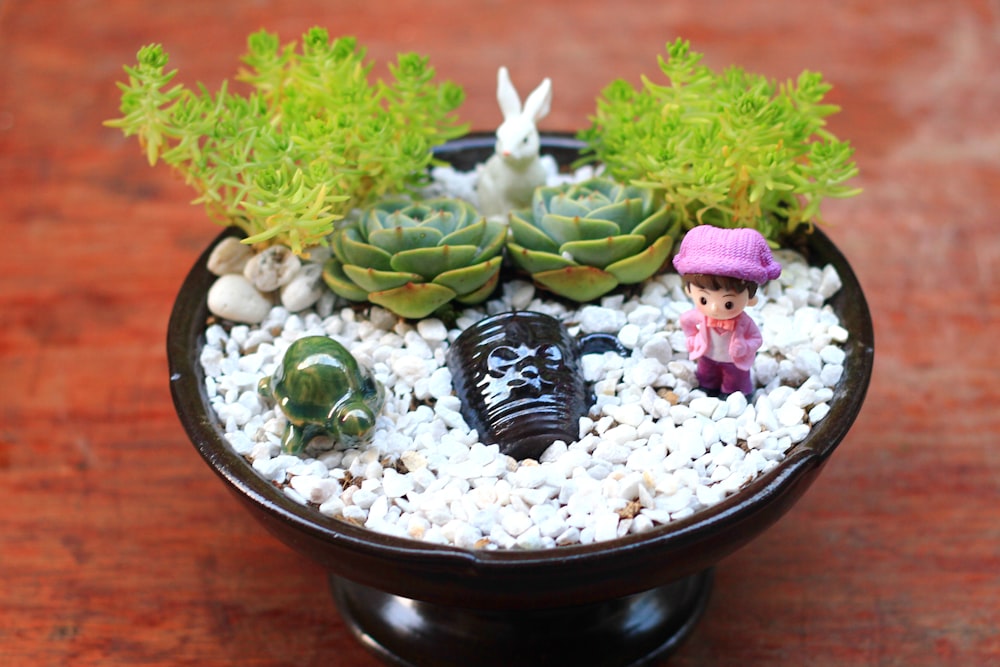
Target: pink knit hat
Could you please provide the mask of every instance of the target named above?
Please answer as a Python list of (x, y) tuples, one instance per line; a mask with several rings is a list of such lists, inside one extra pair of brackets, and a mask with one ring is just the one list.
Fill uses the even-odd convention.
[(687, 232), (673, 261), (674, 266), (680, 274), (704, 274), (730, 277), (762, 284), (779, 276), (781, 272), (781, 266), (775, 261), (765, 238), (755, 230), (747, 228), (728, 229), (707, 225), (699, 225)]

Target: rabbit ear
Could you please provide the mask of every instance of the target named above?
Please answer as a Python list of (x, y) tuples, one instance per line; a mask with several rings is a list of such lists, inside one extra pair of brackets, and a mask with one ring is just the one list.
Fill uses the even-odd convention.
[(549, 113), (552, 96), (551, 79), (547, 78), (528, 96), (524, 108), (524, 115), (529, 116), (536, 122), (543, 118)]
[(521, 111), (521, 102), (518, 94), (511, 81), (506, 67), (501, 66), (498, 71), (498, 76), (497, 99), (504, 118), (506, 120), (520, 115)]

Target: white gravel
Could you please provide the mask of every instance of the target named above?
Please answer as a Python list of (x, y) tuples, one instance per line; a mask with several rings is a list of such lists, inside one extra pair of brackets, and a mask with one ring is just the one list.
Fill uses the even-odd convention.
[[(781, 250), (782, 277), (761, 289), (759, 305), (747, 311), (759, 323), (764, 341), (753, 370), (759, 387), (749, 403), (740, 393), (721, 400), (692, 389), (694, 363), (688, 360), (677, 316), (691, 307), (676, 273), (665, 274), (649, 281), (635, 300), (613, 295), (574, 311), (548, 300), (528, 282), (515, 281), (503, 286), (501, 296), (479, 308), (464, 311), (453, 331), (435, 318), (409, 323), (376, 306), (365, 315), (337, 306), (331, 294), (324, 297), (315, 309), (295, 314), (276, 306), (260, 326), (208, 327), (201, 358), (210, 400), (225, 429), (226, 439), (262, 476), (281, 485), (287, 495), (326, 514), (393, 535), (469, 548), (534, 549), (607, 540), (675, 521), (715, 504), (776, 464), (827, 414), (834, 387), (842, 376), (847, 333), (825, 301), (841, 286), (834, 269), (809, 267), (800, 256)], [(573, 333), (616, 332), (631, 353), (626, 359), (612, 353), (585, 356), (582, 366), (598, 397), (588, 417), (581, 419), (579, 441), (554, 443), (539, 459), (517, 462), (480, 443), (461, 416), (445, 360), (446, 350), (462, 329), (486, 315), (513, 309), (535, 310), (559, 317)], [(362, 449), (343, 449), (326, 438), (316, 438), (301, 457), (279, 452), (286, 419), (255, 391), (259, 378), (272, 372), (288, 345), (300, 336), (326, 334), (347, 346), (387, 389), (387, 399), (371, 443)]]

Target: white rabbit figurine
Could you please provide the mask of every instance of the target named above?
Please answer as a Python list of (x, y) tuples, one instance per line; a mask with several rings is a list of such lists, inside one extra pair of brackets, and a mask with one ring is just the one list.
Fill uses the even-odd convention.
[(510, 210), (530, 206), (532, 194), (535, 188), (545, 183), (546, 172), (539, 158), (539, 135), (535, 124), (549, 113), (552, 94), (551, 81), (547, 78), (530, 94), (522, 108), (520, 98), (510, 79), (506, 67), (500, 66), (498, 73), (497, 99), (504, 118), (496, 133), (495, 153), (480, 170), (476, 189), (481, 213), (488, 218), (506, 217)]

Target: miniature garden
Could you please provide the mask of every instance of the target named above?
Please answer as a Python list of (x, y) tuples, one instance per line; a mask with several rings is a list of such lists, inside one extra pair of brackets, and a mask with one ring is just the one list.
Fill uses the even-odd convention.
[(545, 154), (537, 124), (548, 112), (559, 82), (544, 81), (522, 100), (504, 67), (496, 77), (501, 118), (494, 155), (471, 171), (459, 171), (440, 158), (437, 148), (468, 133), (458, 114), (465, 94), (454, 84), (438, 81), (426, 57), (405, 53), (388, 67), (392, 80), (373, 80), (363, 47), (314, 27), (295, 45), (264, 31), (251, 35), (237, 80), (248, 93), (176, 85), (162, 46), (144, 46), (122, 87), (122, 117), (108, 123), (139, 139), (151, 165), (164, 161), (184, 177), (211, 218), (239, 230), (216, 245), (208, 264), (214, 275), (200, 360), (210, 401), (228, 443), (261, 475), (318, 514), (391, 535), (472, 549), (535, 549), (602, 542), (679, 521), (723, 500), (776, 465), (827, 415), (843, 376), (847, 330), (826, 302), (842, 287), (832, 266), (813, 266), (801, 252), (825, 198), (854, 196), (852, 148), (824, 128), (835, 107), (822, 102), (830, 86), (815, 72), (781, 84), (735, 67), (717, 73), (683, 39), (667, 44), (658, 69), (637, 87), (618, 79), (598, 95), (590, 126), (579, 131), (579, 161), (567, 167)]

